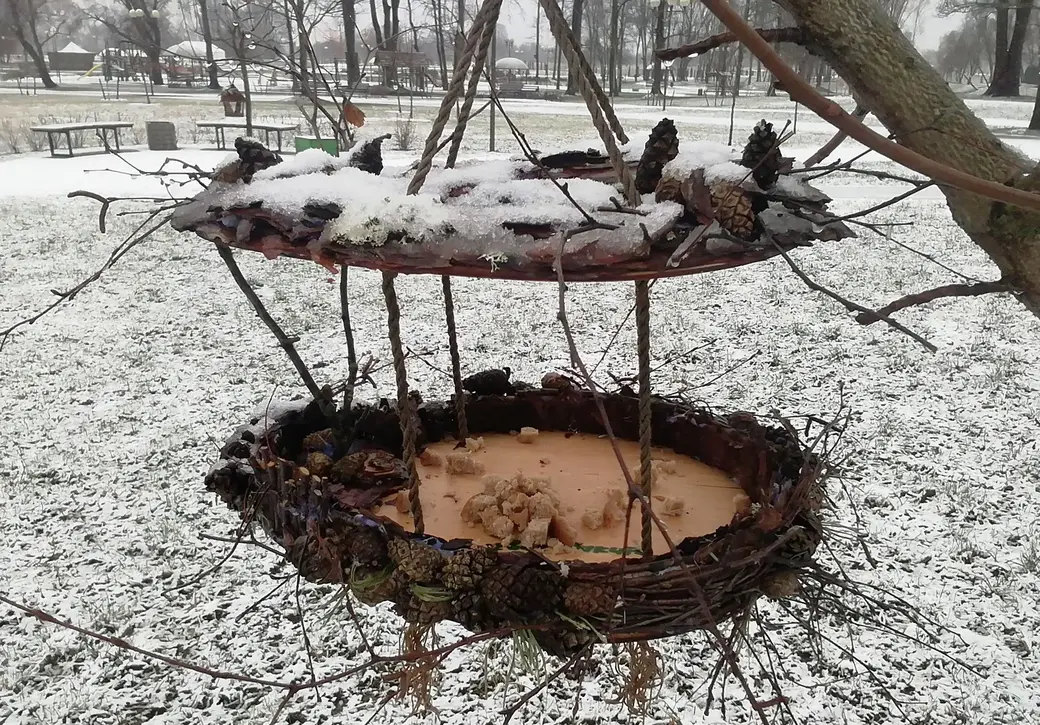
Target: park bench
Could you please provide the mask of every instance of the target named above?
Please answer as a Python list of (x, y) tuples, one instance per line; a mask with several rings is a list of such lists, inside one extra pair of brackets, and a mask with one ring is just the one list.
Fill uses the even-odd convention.
[(111, 132), (114, 143), (114, 151), (117, 152), (121, 151), (119, 134), (120, 130), (133, 127), (133, 122), (123, 121), (116, 121), (110, 122), (98, 121), (96, 122), (89, 122), (43, 125), (30, 127), (30, 131), (47, 134), (51, 156), (56, 157), (60, 155), (56, 152), (60, 146), (61, 137), (64, 136), (68, 151), (67, 156), (71, 158), (74, 154), (71, 136), (72, 132), (84, 130), (94, 130), (101, 141), (104, 151), (108, 153), (114, 152), (109, 141), (109, 132)]
[[(271, 135), (276, 133), (277, 149), (280, 153), (282, 149), (282, 133), (291, 132), (298, 130), (298, 124), (286, 123), (269, 123), (253, 122), (252, 131), (254, 135), (258, 132), (263, 132), (265, 136), (265, 143), (270, 149), (271, 145)], [(223, 150), (227, 148), (225, 133), (226, 129), (241, 130), (245, 129), (247, 125), (244, 120), (223, 120), (219, 121), (198, 121), (196, 124), (198, 128), (214, 128), (217, 148)]]

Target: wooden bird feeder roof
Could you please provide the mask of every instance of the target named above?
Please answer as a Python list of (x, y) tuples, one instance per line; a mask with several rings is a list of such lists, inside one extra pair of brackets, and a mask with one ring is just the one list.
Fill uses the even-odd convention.
[[(763, 192), (733, 160), (737, 152), (725, 146), (699, 142), (665, 169), (684, 178), (697, 171), (706, 184), (729, 183), (756, 197), (758, 205), (754, 238), (741, 239), (720, 227), (709, 209), (695, 208), (692, 202), (657, 201), (648, 193), (636, 209), (621, 205), (614, 171), (597, 152), (570, 152), (544, 157), (538, 165), (525, 160), (483, 161), (432, 171), (419, 195), (407, 195), (408, 176), (376, 175), (351, 166), (350, 157), (336, 159), (314, 149), (249, 176), (251, 181), (217, 182), (176, 213), (172, 224), (179, 230), (195, 232), (209, 241), (265, 254), (269, 259), (284, 256), (312, 260), (332, 270), (339, 264), (409, 274), (430, 274), (557, 282), (556, 258), (567, 281), (622, 281), (714, 271), (768, 259), (784, 249), (853, 236), (849, 228), (827, 211), (828, 197), (795, 176), (783, 176), (773, 188)], [(568, 199), (549, 175), (567, 188)]]

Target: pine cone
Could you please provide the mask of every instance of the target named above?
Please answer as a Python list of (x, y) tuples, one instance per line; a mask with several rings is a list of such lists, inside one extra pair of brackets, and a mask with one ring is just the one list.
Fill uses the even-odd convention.
[(651, 132), (636, 170), (636, 188), (641, 193), (649, 193), (655, 190), (661, 179), (663, 169), (666, 164), (677, 156), (679, 147), (677, 130), (673, 122), (669, 119), (662, 119)]
[(681, 188), (682, 182), (678, 179), (674, 177), (662, 177), (655, 190), (655, 198), (656, 202), (671, 201), (681, 204), (685, 204)]
[(450, 601), (430, 601), (421, 599), (413, 594), (404, 607), (397, 607), (401, 615), (409, 623), (424, 626), (429, 626), (450, 618), (454, 612)]
[(316, 451), (309, 454), (306, 459), (306, 467), (311, 474), (321, 477), (327, 476), (332, 468), (332, 461), (330, 457), (321, 451)]
[(355, 151), (351, 155), (348, 162), (349, 166), (357, 168), (362, 171), (377, 175), (381, 174), (384, 167), (381, 152), (382, 142), (390, 138), (390, 134), (386, 134), (379, 137), (366, 141)]
[(493, 624), (483, 598), (475, 591), (465, 591), (457, 594), (451, 601), (452, 613), (452, 618), (464, 627), (472, 632), (480, 632), (485, 630)]
[(351, 530), (347, 538), (346, 552), (353, 562), (360, 566), (382, 567), (386, 565), (389, 559), (387, 543), (382, 535), (370, 527), (357, 527)]
[(712, 203), (715, 210), (715, 216), (721, 227), (732, 234), (747, 241), (753, 240), (757, 234), (755, 226), (755, 216), (750, 196), (738, 186), (732, 183), (723, 181), (712, 185), (711, 190)]
[(391, 539), (388, 543), (388, 549), (391, 560), (395, 562), (400, 570), (413, 582), (434, 582), (438, 576), (445, 563), (445, 558), (437, 550), (419, 543), (404, 539)]
[[(357, 600), (364, 604), (372, 606), (383, 602), (396, 600), (402, 592), (408, 592), (408, 597), (412, 596), (407, 589), (408, 585), (406, 577), (400, 572), (396, 570), (383, 581), (373, 587), (363, 588), (355, 588), (351, 590)], [(354, 576), (358, 576), (357, 571)]]
[(235, 142), (235, 148), (239, 158), (239, 172), (242, 179), (245, 183), (249, 183), (257, 172), (276, 165), (282, 162), (282, 156), (268, 149), (259, 142), (251, 139), (240, 137)]
[(772, 599), (783, 599), (792, 597), (800, 591), (801, 586), (796, 573), (792, 571), (777, 574), (766, 580), (761, 587), (762, 592), (768, 597)]
[(760, 123), (756, 125), (743, 151), (740, 164), (747, 168), (753, 169), (752, 175), (757, 184), (763, 189), (767, 189), (775, 184), (778, 178), (781, 164), (781, 155), (778, 145), (778, 137), (771, 124), (763, 119)]
[(564, 579), (555, 572), (523, 564), (515, 564), (510, 566), (500, 566), (486, 573), (479, 586), (490, 613), (497, 618), (514, 621), (524, 621), (533, 619), (542, 613), (554, 612), (561, 604)]
[(456, 590), (468, 590), (475, 589), (486, 572), (496, 566), (498, 562), (497, 552), (491, 547), (480, 547), (462, 550), (456, 553), (447, 560), (444, 565), (442, 575), (443, 584), (446, 588)]
[(566, 659), (595, 640), (595, 636), (592, 632), (584, 630), (560, 629), (534, 631), (535, 639), (547, 654)]
[(577, 582), (567, 585), (564, 594), (564, 605), (571, 612), (581, 615), (591, 615), (608, 613), (614, 610), (616, 603), (616, 592), (614, 588), (603, 583)]
[(303, 450), (309, 452), (319, 451), (328, 454), (327, 448), (333, 444), (333, 432), (331, 428), (322, 430), (312, 433), (304, 437), (302, 442)]
[(462, 384), (464, 389), (476, 395), (512, 395), (516, 390), (510, 381), (511, 369), (505, 366), (501, 369), (494, 369), (478, 372), (463, 379)]

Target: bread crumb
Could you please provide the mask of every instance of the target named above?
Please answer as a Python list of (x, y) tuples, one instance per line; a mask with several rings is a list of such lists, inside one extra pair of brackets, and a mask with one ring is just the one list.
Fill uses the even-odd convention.
[(542, 492), (538, 492), (528, 498), (528, 505), (532, 518), (551, 518), (558, 513), (558, 508), (547, 494)]
[(666, 474), (675, 474), (677, 471), (676, 461), (672, 459), (662, 459), (653, 461), (657, 466), (660, 472)]
[(545, 518), (537, 518), (530, 521), (525, 529), (520, 535), (520, 544), (529, 548), (544, 546), (548, 543), (549, 528), (551, 523), (551, 519)]
[(751, 515), (752, 511), (752, 503), (750, 497), (748, 497), (746, 493), (742, 492), (735, 495), (733, 499), (733, 503), (735, 511), (735, 516), (739, 518), (743, 518)]
[(442, 455), (426, 447), (419, 456), (418, 459), (422, 465), (433, 468), (442, 467), (445, 463), (444, 458)]
[(476, 452), (483, 449), (485, 445), (484, 437), (470, 437), (465, 439), (465, 448), (471, 452)]
[(540, 465), (544, 466), (549, 464), (551, 459), (547, 458), (540, 458), (539, 461)]
[(471, 454), (467, 451), (456, 451), (446, 455), (446, 467), (449, 474), (462, 475), (473, 475), (482, 474), (486, 471), (483, 463), (473, 458)]
[(410, 505), (409, 492), (406, 490), (402, 490), (397, 493), (395, 500), (395, 508), (400, 513), (408, 513), (410, 510)]
[(526, 426), (521, 428), (517, 436), (517, 440), (521, 443), (526, 444), (533, 444), (539, 435), (538, 429)]
[(512, 510), (510, 513), (506, 514), (514, 523), (519, 531), (524, 531), (528, 525), (530, 518), (530, 514), (526, 507), (518, 510)]
[(602, 518), (604, 526), (609, 527), (624, 521), (625, 517), (625, 508), (621, 507), (613, 500), (608, 500), (602, 510)]
[(589, 530), (597, 530), (603, 527), (604, 523), (604, 511), (601, 509), (589, 508), (582, 514), (581, 519), (582, 525)]
[(482, 477), (483, 493), (491, 496), (495, 495), (499, 482), (506, 480), (498, 476), (491, 474)]
[(490, 509), (498, 513), (496, 499), (492, 496), (484, 494), (477, 494), (468, 499), (463, 506), (461, 513), (461, 517), (465, 522), (474, 523), (481, 521), (483, 512)]
[(685, 503), (684, 499), (678, 497), (670, 496), (665, 497), (660, 508), (661, 513), (665, 516), (681, 516), (685, 511)]
[(550, 533), (563, 544), (567, 546), (573, 546), (577, 540), (577, 532), (574, 526), (559, 514), (551, 518)]
[(485, 530), (491, 536), (501, 539), (505, 539), (513, 535), (515, 528), (515, 523), (509, 517), (499, 514), (487, 517), (483, 522)]

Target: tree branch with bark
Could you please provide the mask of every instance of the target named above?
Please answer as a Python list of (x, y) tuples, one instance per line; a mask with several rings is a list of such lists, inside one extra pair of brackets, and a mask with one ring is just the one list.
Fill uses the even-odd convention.
[(1028, 161), (1004, 144), (973, 114), (936, 71), (927, 63), (897, 26), (873, 0), (844, 0), (840, 3), (818, 3), (813, 0), (781, 0), (780, 4), (793, 15), (816, 53), (829, 63), (849, 84), (858, 100), (885, 125), (897, 142), (883, 138), (834, 103), (817, 94), (725, 0), (704, 0), (704, 5), (786, 85), (790, 95), (849, 136), (898, 163), (939, 182), (955, 221), (999, 268), (1002, 278), (1022, 292), (1017, 298), (1040, 317), (1040, 173), (1024, 174)]

